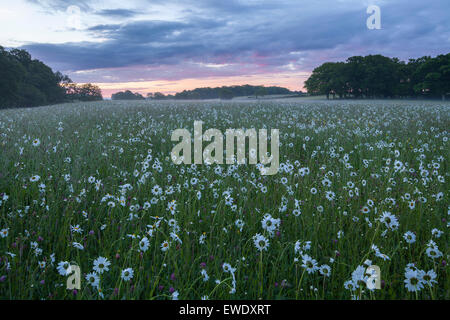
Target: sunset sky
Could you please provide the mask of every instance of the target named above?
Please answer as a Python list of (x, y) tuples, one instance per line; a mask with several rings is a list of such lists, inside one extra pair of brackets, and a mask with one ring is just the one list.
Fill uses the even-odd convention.
[[(149, 0), (106, 1), (86, 0), (71, 1), (53, 0), (0, 0), (0, 45), (7, 47), (19, 47), (28, 50), (33, 57), (68, 75), (76, 82), (90, 82), (98, 84), (106, 97), (117, 91), (128, 89), (144, 94), (158, 91), (167, 94), (198, 87), (247, 84), (283, 86), (293, 90), (303, 90), (303, 82), (314, 68), (326, 61), (342, 61), (353, 55), (381, 54), (406, 60), (426, 55), (434, 55), (450, 52), (450, 0), (392, 0), (386, 1), (332, 0), (220, 0)], [(373, 3), (381, 8), (381, 30), (369, 30), (366, 25), (367, 7)]]

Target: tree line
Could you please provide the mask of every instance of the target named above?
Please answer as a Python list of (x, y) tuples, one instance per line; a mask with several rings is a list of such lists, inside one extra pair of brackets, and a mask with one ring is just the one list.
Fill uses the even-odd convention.
[(311, 75), (305, 83), (305, 87), (310, 95), (326, 95), (328, 99), (332, 96), (342, 98), (440, 98), (444, 100), (450, 93), (450, 53), (445, 55), (439, 55), (435, 57), (426, 56), (416, 59), (410, 59), (407, 63), (395, 58), (391, 58), (380, 55), (356, 56), (350, 57), (344, 62), (327, 62), (314, 69)]
[(92, 84), (87, 84), (79, 85), (73, 82), (69, 77), (58, 72), (53, 72), (51, 68), (40, 61), (32, 58), (30, 54), (25, 50), (13, 49), (7, 50), (0, 45), (0, 108), (23, 107), (29, 107), (53, 104), (74, 101), (94, 101), (103, 99), (100, 88)]
[[(305, 83), (305, 87), (309, 94), (330, 96), (342, 98), (440, 98), (445, 99), (450, 93), (450, 53), (445, 55), (439, 55), (435, 57), (426, 56), (404, 62), (396, 58), (391, 58), (380, 55), (356, 56), (350, 57), (344, 62), (327, 62), (314, 69), (311, 75)], [(92, 101), (103, 100), (100, 88), (92, 84), (76, 84), (67, 76), (55, 71), (40, 61), (32, 58), (26, 50), (14, 49), (7, 50), (0, 46), (0, 108), (15, 107), (29, 107), (75, 101)], [(173, 99), (184, 100), (207, 99), (231, 99), (235, 97), (249, 96), (260, 97), (267, 95), (302, 94), (282, 87), (273, 86), (269, 87), (261, 86), (247, 85), (198, 88), (191, 90), (185, 90), (174, 95), (165, 95), (159, 92), (149, 94), (145, 97), (139, 93), (134, 93), (129, 90), (112, 94), (112, 100), (138, 100), (151, 99), (158, 100)]]
[(150, 93), (147, 94), (146, 98), (139, 93), (134, 93), (128, 90), (123, 92), (119, 92), (112, 95), (112, 100), (141, 100), (145, 99), (156, 100), (169, 100), (167, 99), (184, 100), (221, 99), (227, 100), (235, 97), (250, 96), (261, 97), (267, 95), (274, 95), (289, 94), (302, 93), (291, 91), (286, 88), (274, 86), (269, 87), (261, 86), (254, 86), (246, 84), (246, 85), (225, 86), (212, 88), (210, 87), (198, 88), (191, 90), (184, 90), (174, 95), (170, 94), (166, 95), (160, 92)]
[(252, 96), (258, 97), (268, 95), (275, 95), (292, 94), (293, 92), (286, 88), (275, 86), (266, 87), (264, 86), (255, 86), (246, 84), (246, 85), (225, 86), (212, 88), (208, 87), (204, 88), (197, 88), (193, 90), (185, 90), (179, 93), (175, 94), (175, 99), (221, 99), (232, 99), (233, 97)]
[[(151, 93), (147, 93), (147, 99), (158, 100), (172, 99), (181, 100), (222, 99), (227, 100), (235, 97), (250, 96), (261, 97), (267, 95), (275, 95), (292, 94), (297, 93), (286, 88), (274, 86), (267, 87), (263, 86), (254, 86), (246, 84), (246, 85), (225, 86), (212, 88), (210, 87), (198, 88), (191, 90), (185, 90), (174, 95), (165, 95), (161, 92)], [(134, 93), (128, 90), (122, 92), (118, 92), (112, 95), (112, 100), (144, 100), (145, 98), (139, 93)]]

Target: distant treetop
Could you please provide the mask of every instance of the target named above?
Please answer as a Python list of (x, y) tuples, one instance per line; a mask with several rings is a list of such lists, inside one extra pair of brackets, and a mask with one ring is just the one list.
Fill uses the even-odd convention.
[(230, 99), (234, 97), (251, 96), (255, 96), (255, 97), (267, 95), (276, 95), (291, 94), (296, 93), (286, 88), (274, 86), (267, 87), (263, 86), (256, 86), (245, 84), (247, 85), (243, 85), (225, 86), (212, 88), (208, 87), (201, 88), (197, 88), (193, 90), (185, 90), (179, 93), (176, 93), (174, 97), (176, 99)]
[(356, 56), (348, 58), (345, 62), (327, 62), (314, 69), (310, 77), (305, 83), (308, 93), (315, 95), (337, 96), (341, 98), (410, 98), (414, 97), (423, 98), (441, 98), (445, 100), (446, 96), (450, 94), (450, 53), (433, 58), (428, 56), (416, 59), (411, 59), (406, 63), (396, 58), (391, 58), (380, 55)]
[(114, 100), (145, 100), (145, 98), (140, 94), (138, 92), (134, 93), (129, 90), (127, 90), (123, 92), (118, 92), (114, 94), (112, 94), (111, 99)]

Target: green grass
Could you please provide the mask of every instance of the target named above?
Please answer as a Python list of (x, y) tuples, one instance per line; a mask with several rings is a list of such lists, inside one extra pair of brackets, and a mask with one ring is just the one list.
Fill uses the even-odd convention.
[[(99, 287), (105, 299), (172, 299), (172, 291), (178, 291), (180, 299), (288, 299), (449, 299), (448, 257), (449, 169), (449, 106), (440, 103), (382, 102), (268, 102), (238, 103), (114, 102), (113, 101), (0, 111), (0, 230), (8, 229), (7, 236), (0, 238), (0, 299), (102, 299), (97, 289), (88, 284), (84, 276), (93, 271), (93, 261), (101, 256), (111, 261), (110, 270), (99, 275)], [(224, 132), (228, 128), (280, 129), (280, 162), (289, 167), (273, 176), (262, 176), (254, 165), (240, 166), (221, 165), (222, 175), (215, 172), (216, 166), (175, 166), (169, 158), (174, 142), (170, 141), (172, 130), (185, 127), (192, 133), (194, 120), (203, 120), (203, 131), (214, 127)], [(367, 259), (381, 268), (382, 289), (370, 291), (362, 283), (354, 292), (343, 286)], [(410, 262), (425, 273), (432, 269), (436, 274), (436, 282), (411, 293), (405, 286), (405, 268)], [(66, 288), (66, 277), (58, 273), (57, 266), (62, 260), (79, 264), (82, 273), (80, 290), (75, 294)], [(317, 266), (328, 265), (331, 269), (331, 277), (325, 277), (318, 272), (308, 273), (302, 265), (302, 254), (294, 250), (297, 240), (310, 242), (310, 248), (301, 252), (317, 260)], [(261, 227), (265, 213), (282, 221), (273, 236)], [(267, 250), (257, 251), (252, 238), (257, 233), (265, 235), (270, 244)], [(398, 227), (391, 230), (380, 219), (383, 212), (391, 212), (398, 220)], [(432, 259), (426, 252), (432, 239), (442, 256)], [(175, 230), (182, 243), (171, 238), (169, 219), (175, 219), (179, 228)], [(121, 278), (121, 271), (132, 267), (135, 276), (127, 282)], [(225, 262), (235, 269), (235, 293), (229, 291), (233, 286), (233, 274), (222, 269)], [(416, 241), (409, 245), (402, 236), (408, 231), (415, 233)], [(139, 242), (145, 236), (149, 241), (149, 249), (140, 253)], [(161, 217), (161, 222), (150, 237), (147, 230)], [(156, 184), (164, 190), (163, 195), (153, 195), (152, 190)], [(389, 261), (376, 255), (371, 245), (376, 245)], [(166, 208), (173, 199), (177, 205), (174, 215)], [(87, 180), (90, 176), (101, 182), (98, 189)], [(300, 216), (294, 215), (296, 200), (300, 201)], [(161, 243), (170, 241), (169, 250), (162, 252)], [(241, 232), (234, 222), (239, 219), (245, 222)], [(336, 197), (330, 201), (326, 197), (326, 191), (333, 191)], [(81, 226), (81, 233), (71, 232), (71, 226)], [(403, 169), (395, 170), (395, 160), (401, 161)], [(309, 168), (309, 174), (300, 175), (299, 168)], [(33, 175), (41, 176), (39, 182), (29, 182)], [(82, 243), (83, 251), (74, 247), (72, 242)], [(203, 282), (202, 269), (206, 270), (209, 279)], [(439, 237), (432, 233), (433, 228), (443, 233)], [(332, 183), (329, 187), (323, 184), (325, 177)], [(32, 146), (35, 139), (41, 140), (39, 146)], [(367, 213), (361, 212), (364, 205), (371, 210)], [(198, 241), (202, 235), (207, 236), (203, 244)], [(416, 204), (413, 210), (408, 206), (411, 200)], [(108, 194), (115, 198), (101, 201)], [(142, 208), (153, 199), (150, 208)], [(120, 187), (128, 183), (130, 190)], [(119, 203), (122, 196), (126, 205)]]

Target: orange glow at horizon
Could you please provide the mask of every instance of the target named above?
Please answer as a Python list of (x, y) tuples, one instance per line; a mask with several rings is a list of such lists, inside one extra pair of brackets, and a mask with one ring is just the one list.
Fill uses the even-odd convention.
[(287, 88), (295, 91), (300, 90), (304, 90), (304, 81), (309, 77), (310, 73), (306, 72), (288, 72), (290, 73), (263, 74), (244, 76), (214, 77), (195, 79), (196, 78), (177, 80), (163, 80), (145, 81), (125, 82), (103, 83), (93, 83), (101, 88), (103, 96), (110, 98), (112, 94), (120, 91), (129, 90), (134, 92), (138, 92), (144, 96), (148, 93), (160, 92), (166, 94), (173, 94), (187, 90), (204, 87), (215, 87), (250, 84), (251, 85), (278, 86)]

